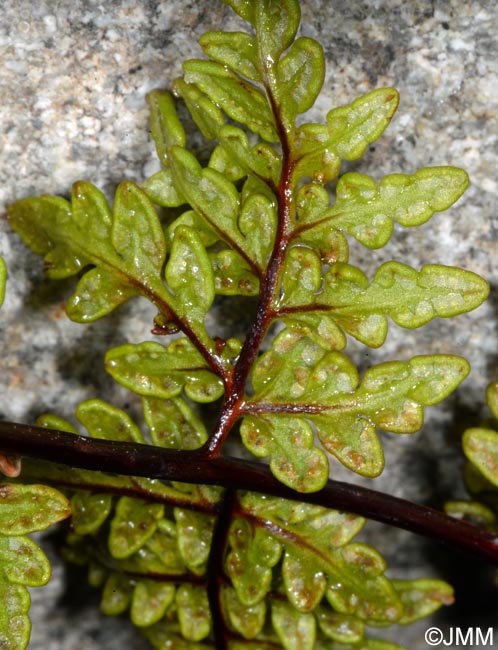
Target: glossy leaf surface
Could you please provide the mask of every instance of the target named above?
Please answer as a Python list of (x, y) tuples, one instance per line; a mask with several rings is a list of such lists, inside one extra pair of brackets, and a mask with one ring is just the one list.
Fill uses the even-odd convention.
[(112, 497), (108, 494), (91, 494), (83, 492), (77, 492), (71, 499), (72, 516), (71, 523), (74, 530), (78, 535), (94, 534), (100, 527), (107, 518), (111, 511), (112, 503)]
[(71, 512), (68, 500), (59, 492), (53, 488), (43, 485), (26, 485), (3, 483), (0, 487), (0, 535), (22, 535), (43, 530), (69, 516)]
[(337, 199), (333, 207), (320, 214), (313, 215), (313, 221), (303, 223), (302, 229), (319, 228), (326, 223), (329, 228), (336, 228), (352, 236), (365, 246), (371, 248), (383, 247), (389, 240), (393, 232), (393, 220), (406, 227), (417, 226), (427, 222), (434, 213), (448, 208), (462, 195), (468, 184), (467, 174), (460, 169), (448, 167), (423, 168), (412, 176), (397, 174), (385, 177), (379, 185), (370, 177), (354, 172), (342, 176), (336, 189)]
[(201, 90), (232, 119), (247, 126), (252, 131), (258, 134), (267, 141), (274, 142), (278, 140), (273, 115), (267, 100), (261, 91), (251, 84), (247, 83), (233, 73), (224, 66), (215, 62), (196, 60), (190, 60), (184, 64), (184, 78), (187, 83), (194, 83)]
[[(378, 182), (355, 171), (338, 178), (342, 160), (355, 161), (383, 133), (396, 109), (399, 97), (392, 87), (375, 90), (345, 106), (330, 110), (322, 123), (306, 123), (298, 117), (313, 107), (325, 77), (323, 49), (315, 40), (299, 34), (300, 10), (298, 0), (225, 0), (250, 26), (250, 32), (210, 32), (199, 39), (208, 60), (188, 60), (170, 92), (156, 90), (149, 93), (150, 128), (162, 169), (139, 186), (125, 180), (118, 188), (112, 210), (101, 192), (87, 182), (76, 183), (70, 202), (53, 196), (20, 200), (10, 208), (10, 221), (31, 249), (45, 257), (46, 270), (52, 279), (79, 275), (77, 289), (66, 305), (71, 319), (83, 323), (95, 321), (137, 294), (147, 298), (155, 307), (153, 335), (163, 336), (164, 346), (154, 341), (122, 345), (107, 352), (106, 368), (115, 380), (134, 392), (124, 411), (97, 398), (81, 403), (75, 415), (93, 439), (155, 445), (157, 456), (191, 465), (193, 482), (213, 458), (225, 462), (241, 439), (251, 454), (266, 459), (275, 477), (300, 493), (320, 490), (329, 478), (327, 452), (358, 474), (373, 478), (382, 471), (384, 460), (377, 429), (408, 434), (422, 427), (425, 406), (436, 404), (456, 388), (469, 371), (466, 361), (450, 355), (421, 356), (367, 368), (362, 377), (344, 351), (348, 335), (376, 348), (385, 342), (388, 318), (401, 327), (418, 327), (437, 317), (449, 317), (476, 308), (488, 294), (487, 284), (471, 272), (430, 264), (419, 271), (401, 262), (386, 262), (375, 273), (349, 264), (348, 236), (373, 249), (386, 245), (396, 224), (416, 227), (457, 201), (469, 183), (466, 173), (451, 167), (425, 168), (411, 176), (394, 173)], [(410, 623), (451, 601), (451, 589), (439, 580), (389, 580), (381, 553), (355, 539), (365, 520), (352, 514), (239, 489), (235, 475), (233, 489), (67, 468), (53, 463), (23, 459), (23, 480), (63, 485), (70, 497), (73, 517), (63, 552), (66, 559), (89, 567), (89, 582), (102, 590), (102, 611), (110, 616), (127, 613), (158, 650), (211, 650), (219, 644), (230, 650), (398, 650), (397, 644), (366, 638), (366, 627)], [(0, 629), (10, 647), (26, 647), (29, 630), (25, 585), (46, 580), (49, 571), (41, 551), (21, 535), (35, 525), (43, 527), (68, 514), (68, 502), (54, 491), (41, 493), (37, 485), (9, 495), (0, 487), (0, 590), (5, 606), (0, 615)], [(466, 480), (477, 496), (496, 482), (496, 433), (481, 428), (465, 434), (465, 452), (474, 465)], [(482, 517), (491, 528), (494, 515), (475, 504), (454, 505), (454, 512)], [(70, 422), (44, 415), (37, 424), (77, 434)], [(236, 323), (243, 328), (250, 317), (244, 344), (225, 332)], [(0, 261), (0, 303), (6, 270)], [(498, 390), (489, 399), (498, 415)], [(135, 413), (141, 402), (143, 421)]]
[(144, 439), (139, 429), (127, 413), (100, 400), (94, 399), (81, 403), (76, 411), (76, 415), (78, 419), (85, 427), (92, 437), (110, 440), (119, 440), (129, 442), (143, 443)]
[(183, 99), (193, 120), (197, 126), (204, 138), (211, 140), (217, 137), (220, 130), (226, 122), (222, 112), (217, 104), (210, 99), (195, 83), (187, 83), (183, 78), (179, 78), (174, 81), (173, 88), (175, 95)]
[(30, 604), (30, 596), (27, 588), (21, 585), (12, 583), (2, 574), (0, 574), (0, 597), (2, 601), (2, 607), (0, 607), (0, 645), (8, 649), (23, 649), (27, 647), (29, 641), (31, 625), (28, 615)]
[(184, 147), (186, 143), (186, 138), (185, 131), (181, 122), (178, 117), (173, 97), (169, 92), (155, 90), (147, 95), (147, 101), (150, 112), (150, 119), (151, 133), (156, 146), (158, 156), (162, 164), (167, 168), (168, 164), (168, 153), (170, 148), (175, 145)]
[(283, 120), (288, 128), (292, 128), (298, 114), (302, 113), (312, 107), (321, 89), (325, 73), (325, 65), (323, 49), (317, 42), (310, 38), (300, 36), (292, 45), (287, 53), (278, 62), (276, 73), (277, 77), (276, 90), (276, 97), (279, 104)]
[(132, 183), (126, 182), (120, 185), (116, 192), (114, 214), (112, 214), (102, 193), (89, 183), (79, 182), (73, 186), (71, 203), (57, 197), (30, 198), (19, 201), (9, 208), (9, 217), (12, 226), (34, 252), (45, 256), (45, 272), (52, 278), (64, 278), (78, 273), (84, 267), (93, 263), (97, 268), (81, 278), (76, 291), (67, 303), (67, 314), (78, 322), (90, 322), (106, 314), (133, 295), (150, 291), (153, 287), (163, 295), (160, 273), (165, 257), (165, 242), (155, 209), (145, 193)]
[(389, 123), (398, 105), (399, 99), (397, 91), (392, 88), (382, 88), (373, 91), (357, 99), (351, 105), (333, 109), (327, 115), (327, 120), (331, 143), (338, 155), (344, 160), (355, 160), (362, 156), (367, 146), (379, 138)]
[(241, 429), (241, 434), (245, 447), (258, 457), (270, 457), (270, 466), (273, 473), (280, 481), (292, 488), (302, 492), (318, 490), (324, 486), (328, 477), (328, 463), (325, 454), (319, 449), (314, 446), (314, 435), (311, 427), (306, 421), (296, 418), (276, 418), (269, 416), (262, 418), (256, 418), (251, 416), (244, 419)]
[(299, 3), (295, 0), (282, 0), (277, 3), (272, 0), (256, 0), (251, 18), (245, 18), (254, 24), (259, 44), (261, 55), (265, 62), (278, 60), (280, 56), (292, 43), (296, 35), (299, 25), (301, 15)]
[(176, 603), (178, 610), (178, 617), (182, 634), (187, 640), (194, 641), (200, 641), (208, 635), (211, 627), (207, 597), (204, 589), (189, 585), (183, 585), (178, 590), (176, 596)]
[(200, 37), (199, 43), (205, 53), (211, 58), (220, 63), (229, 67), (236, 72), (252, 81), (258, 82), (262, 80), (260, 70), (260, 66), (258, 58), (258, 45), (256, 39), (243, 32), (207, 32)]
[(30, 599), (27, 587), (37, 587), (47, 584), (51, 571), (48, 559), (35, 542), (24, 535), (28, 533), (43, 530), (69, 516), (71, 511), (68, 500), (59, 492), (53, 488), (43, 485), (24, 485), (4, 483), (0, 487), (0, 598), (2, 605), (0, 609), (0, 647), (22, 649), (27, 647), (31, 627), (28, 615)]
[(184, 226), (179, 226), (175, 231), (171, 249), (171, 253), (165, 271), (166, 280), (177, 298), (177, 314), (197, 329), (203, 329), (205, 316), (214, 299), (214, 279), (210, 262), (205, 248), (194, 230)]
[(230, 549), (227, 555), (226, 564), (226, 571), (231, 580), (239, 599), (245, 606), (250, 607), (259, 603), (266, 595), (271, 586), (272, 578), (272, 569), (280, 559), (282, 548), (281, 544), (262, 528), (254, 528), (243, 518), (238, 518), (233, 521), (230, 529), (229, 540)]
[(201, 513), (195, 513), (186, 509), (176, 508), (174, 512), (174, 516), (177, 526), (177, 537), (179, 550), (187, 568), (195, 574), (203, 574), (206, 569), (206, 565), (211, 547), (211, 543), (214, 524), (214, 517)]
[(387, 315), (398, 325), (410, 329), (424, 325), (435, 317), (449, 317), (472, 310), (481, 304), (487, 297), (489, 290), (488, 284), (476, 274), (457, 268), (438, 265), (427, 265), (419, 272), (404, 264), (397, 262), (387, 262), (379, 267), (370, 285), (366, 276), (358, 268), (342, 263), (333, 264), (322, 278), (321, 263), (317, 255), (305, 247), (296, 247), (290, 250), (283, 273), (282, 288), (283, 294), (280, 299), (281, 313), (293, 320), (306, 322), (303, 316), (313, 316), (317, 326), (323, 318), (331, 319), (343, 330), (369, 346), (378, 347), (383, 344), (387, 333)]
[(130, 617), (133, 623), (140, 627), (152, 625), (161, 619), (173, 601), (175, 594), (175, 586), (170, 584), (163, 584), (153, 581), (144, 581), (139, 582), (135, 587), (133, 592)]
[(489, 481), (498, 488), (498, 432), (489, 429), (479, 428), (471, 428), (466, 431), (463, 437), (463, 446), (465, 455), (484, 476)]
[[(261, 455), (266, 452), (264, 428), (265, 420), (276, 421), (282, 426), (288, 426), (293, 405), (300, 405), (302, 411), (315, 426), (323, 446), (347, 467), (363, 475), (376, 476), (383, 470), (382, 448), (376, 434), (376, 428), (397, 433), (410, 433), (418, 430), (423, 424), (423, 407), (438, 403), (460, 384), (469, 372), (469, 366), (463, 358), (440, 355), (415, 357), (409, 363), (390, 362), (368, 369), (359, 387), (357, 373), (352, 363), (341, 352), (328, 352), (298, 331), (284, 330), (275, 340), (271, 350), (263, 355), (255, 366), (252, 377), (255, 394), (253, 401), (263, 413), (252, 421), (252, 438), (245, 436), (244, 441), (253, 452), (258, 448), (251, 440), (260, 442)], [(285, 405), (280, 414), (271, 404)], [(255, 435), (260, 431), (264, 432), (262, 436)]]
[(172, 449), (198, 449), (207, 439), (207, 432), (204, 424), (195, 414), (187, 402), (181, 398), (162, 399), (154, 397), (144, 397), (143, 402), (144, 418), (149, 428), (153, 444), (162, 447)]
[(421, 579), (409, 581), (394, 580), (393, 584), (402, 601), (404, 608), (403, 616), (399, 622), (405, 625), (430, 615), (444, 604), (452, 604), (454, 600), (453, 595), (453, 589), (446, 583), (440, 580)]
[(127, 497), (123, 497), (118, 500), (115, 514), (112, 520), (109, 538), (109, 550), (113, 556), (120, 559), (128, 557), (141, 548), (144, 544), (156, 531), (158, 520), (162, 518), (164, 510), (164, 506), (160, 504), (151, 504)]
[(285, 650), (313, 650), (315, 640), (316, 620), (311, 614), (301, 613), (297, 611), (290, 605), (286, 603), (275, 602), (272, 606), (272, 623), (279, 638)]
[(207, 369), (204, 359), (186, 338), (180, 338), (166, 347), (153, 341), (136, 345), (128, 344), (110, 350), (106, 356), (106, 368), (115, 379), (128, 388), (141, 395), (166, 399), (176, 397), (184, 389), (187, 396), (195, 401), (204, 402), (213, 401), (223, 395), (223, 386), (220, 380)]

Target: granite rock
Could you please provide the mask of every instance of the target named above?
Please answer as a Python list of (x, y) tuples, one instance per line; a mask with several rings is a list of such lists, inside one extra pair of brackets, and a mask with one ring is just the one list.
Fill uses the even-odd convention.
[[(348, 166), (378, 178), (393, 172), (411, 173), (424, 166), (450, 164), (467, 169), (472, 186), (456, 206), (414, 231), (398, 229), (387, 247), (372, 254), (352, 245), (352, 257), (370, 276), (380, 262), (393, 258), (418, 267), (428, 262), (462, 266), (485, 276), (493, 287), (489, 301), (473, 313), (450, 321), (437, 321), (414, 333), (391, 326), (387, 345), (376, 352), (352, 345), (352, 353), (362, 367), (391, 358), (408, 359), (415, 353), (462, 353), (472, 362), (472, 375), (444, 406), (429, 410), (423, 431), (407, 438), (385, 435), (386, 469), (374, 486), (397, 495), (440, 506), (446, 498), (463, 495), (459, 438), (464, 427), (488, 416), (483, 395), (487, 382), (498, 379), (497, 307), (498, 267), (496, 263), (498, 223), (495, 207), (498, 193), (498, 68), (496, 56), (497, 12), (493, 0), (351, 0), (347, 1), (302, 0), (303, 32), (324, 44), (328, 64), (323, 93), (308, 117), (322, 121), (327, 111), (379, 86), (395, 86), (401, 93), (401, 104), (391, 126), (360, 162)], [(72, 182), (86, 178), (109, 195), (124, 177), (138, 182), (157, 169), (148, 131), (145, 93), (156, 87), (167, 87), (180, 72), (183, 59), (200, 54), (195, 40), (207, 29), (240, 29), (240, 21), (218, 0), (200, 2), (172, 0), (35, 0), (4, 0), (0, 9), (0, 215), (12, 200), (45, 193), (67, 195)], [(72, 284), (44, 280), (40, 260), (26, 250), (2, 218), (0, 222), (0, 251), (10, 269), (6, 301), (1, 314), (0, 415), (4, 419), (31, 422), (40, 412), (51, 411), (70, 418), (78, 401), (99, 395), (134, 410), (125, 392), (114, 386), (101, 367), (103, 351), (113, 345), (148, 338), (153, 310), (139, 299), (94, 325), (82, 326), (66, 320), (62, 311)], [(78, 583), (85, 578), (78, 573), (66, 576), (54, 557), (54, 578), (46, 589), (33, 591), (33, 650), (87, 650), (147, 647), (127, 623), (113, 620), (104, 623), (93, 595)], [(489, 627), (497, 620), (498, 600), (488, 569), (475, 562), (468, 571), (461, 557), (405, 533), (373, 525), (365, 537), (386, 553), (393, 576), (410, 577), (430, 575), (454, 580), (460, 604), (436, 618), (434, 624)], [(414, 650), (426, 649), (423, 635), (428, 622), (392, 632), (390, 637)], [(336, 464), (333, 475), (351, 480)]]

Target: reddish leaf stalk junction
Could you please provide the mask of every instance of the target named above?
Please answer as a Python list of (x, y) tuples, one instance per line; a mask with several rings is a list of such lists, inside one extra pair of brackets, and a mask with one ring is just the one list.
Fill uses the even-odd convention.
[[(226, 392), (225, 400), (216, 426), (204, 448), (209, 459), (218, 456), (224, 440), (243, 411), (243, 404), (246, 386), (250, 372), (259, 352), (261, 345), (274, 316), (272, 306), (278, 286), (279, 277), (289, 242), (289, 227), (292, 204), (292, 180), (293, 162), (285, 131), (280, 120), (277, 120), (281, 137), (283, 152), (281, 176), (277, 194), (278, 208), (277, 232), (271, 256), (261, 284), (260, 296), (255, 319), (246, 337), (240, 356), (230, 377), (224, 377)], [(267, 92), (271, 100), (271, 92), (267, 87)], [(274, 108), (276, 117), (279, 112)]]

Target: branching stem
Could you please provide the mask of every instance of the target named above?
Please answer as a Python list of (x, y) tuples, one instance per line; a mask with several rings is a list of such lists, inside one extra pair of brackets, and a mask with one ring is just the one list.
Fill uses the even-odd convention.
[(148, 445), (92, 439), (60, 431), (0, 421), (0, 450), (5, 453), (51, 461), (90, 470), (200, 484), (209, 484), (239, 490), (245, 490), (312, 504), (352, 513), (451, 544), (456, 547), (498, 565), (498, 536), (482, 529), (428, 507), (359, 486), (332, 480), (320, 491), (312, 493), (298, 493), (279, 482), (265, 465), (233, 458), (214, 458), (206, 462), (205, 456), (194, 451), (172, 451)]
[(274, 244), (266, 270), (260, 284), (260, 296), (255, 318), (248, 332), (238, 360), (234, 368), (232, 380), (219, 416), (218, 421), (204, 448), (204, 452), (207, 458), (213, 458), (218, 456), (224, 441), (241, 413), (248, 377), (259, 352), (263, 340), (274, 317), (273, 303), (278, 287), (279, 278), (285, 255), (290, 239), (289, 225), (291, 221), (291, 213), (293, 205), (293, 171), (294, 163), (286, 132), (268, 84), (267, 93), (273, 110), (282, 148), (282, 166), (279, 184), (276, 195), (278, 204), (277, 217), (277, 230)]

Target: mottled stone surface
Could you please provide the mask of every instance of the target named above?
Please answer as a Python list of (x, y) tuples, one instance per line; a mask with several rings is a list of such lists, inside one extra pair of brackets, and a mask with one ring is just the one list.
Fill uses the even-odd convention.
[[(359, 164), (349, 165), (379, 179), (388, 172), (412, 173), (422, 166), (452, 164), (468, 170), (472, 186), (455, 207), (414, 231), (398, 229), (388, 247), (372, 254), (353, 244), (352, 256), (371, 276), (377, 263), (394, 258), (417, 267), (428, 262), (460, 265), (484, 275), (493, 286), (490, 300), (473, 314), (449, 321), (438, 321), (414, 333), (391, 327), (388, 345), (375, 352), (352, 346), (361, 365), (423, 353), (461, 353), (471, 360), (472, 375), (446, 405), (429, 410), (423, 432), (404, 438), (385, 434), (386, 472), (374, 485), (391, 493), (437, 505), (449, 497), (463, 494), (459, 472), (459, 438), (464, 426), (487, 416), (482, 392), (489, 380), (498, 378), (497, 304), (498, 267), (496, 263), (498, 222), (495, 206), (498, 192), (497, 159), (498, 71), (496, 60), (497, 12), (493, 0), (351, 0), (347, 1), (303, 0), (303, 32), (322, 41), (329, 61), (324, 91), (310, 116), (320, 121), (331, 106), (343, 104), (376, 87), (392, 84), (401, 92), (401, 105), (389, 129)], [(139, 181), (157, 169), (149, 137), (144, 93), (155, 87), (168, 85), (180, 72), (181, 60), (199, 54), (195, 38), (208, 29), (238, 29), (241, 23), (218, 1), (122, 0), (3, 0), (0, 10), (0, 215), (9, 202), (32, 194), (51, 193), (67, 195), (72, 182), (82, 178), (92, 181), (109, 195), (123, 178)], [(141, 301), (132, 302), (107, 319), (86, 327), (66, 321), (62, 309), (73, 284), (49, 282), (43, 278), (40, 260), (26, 250), (0, 218), (0, 248), (9, 268), (7, 297), (0, 321), (0, 416), (6, 419), (31, 422), (39, 413), (51, 410), (69, 417), (80, 400), (101, 395), (122, 405), (130, 398), (115, 388), (102, 369), (102, 353), (109, 346), (148, 338), (153, 310)], [(445, 625), (488, 626), (498, 619), (498, 596), (485, 567), (410, 535), (372, 526), (367, 536), (388, 556), (391, 576), (444, 576), (456, 584), (459, 604), (435, 620)], [(147, 647), (124, 621), (102, 622), (94, 599), (85, 605), (84, 577), (76, 574), (67, 582), (59, 565), (49, 586), (33, 593), (34, 630), (30, 647), (37, 650), (87, 650)], [(411, 628), (395, 630), (390, 637), (414, 650), (423, 650), (426, 621)], [(333, 465), (334, 474), (345, 478), (345, 473)]]

